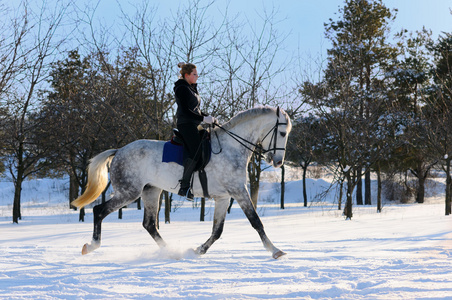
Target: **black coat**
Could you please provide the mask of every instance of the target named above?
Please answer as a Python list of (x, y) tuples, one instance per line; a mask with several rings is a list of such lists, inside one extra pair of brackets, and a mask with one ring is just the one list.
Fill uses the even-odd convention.
[(177, 107), (176, 117), (177, 117), (177, 125), (190, 123), (198, 125), (203, 121), (203, 117), (207, 114), (202, 113), (200, 109), (200, 98), (198, 93), (196, 84), (190, 85), (185, 79), (180, 79), (175, 82), (174, 90)]

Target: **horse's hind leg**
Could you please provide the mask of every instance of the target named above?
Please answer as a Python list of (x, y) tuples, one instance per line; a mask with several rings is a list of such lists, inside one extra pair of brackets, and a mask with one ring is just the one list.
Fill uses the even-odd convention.
[(113, 212), (131, 203), (136, 200), (139, 196), (133, 197), (125, 197), (119, 193), (116, 192), (114, 197), (104, 203), (97, 205), (93, 209), (93, 221), (94, 225), (92, 242), (89, 245), (88, 243), (83, 246), (82, 253), (84, 255), (89, 253), (95, 250), (100, 247), (101, 243), (101, 226), (103, 219)]
[(144, 211), (143, 226), (149, 233), (160, 247), (165, 247), (166, 244), (160, 235), (157, 228), (157, 223), (159, 203), (159, 198), (162, 190), (155, 187), (151, 187), (150, 185), (146, 185), (143, 190), (142, 194), (142, 198), (144, 205)]
[(202, 245), (195, 250), (199, 254), (205, 254), (206, 252), (215, 241), (219, 239), (223, 231), (224, 223), (226, 215), (227, 210), (230, 203), (229, 198), (215, 200), (215, 204), (214, 217), (212, 233), (209, 239)]

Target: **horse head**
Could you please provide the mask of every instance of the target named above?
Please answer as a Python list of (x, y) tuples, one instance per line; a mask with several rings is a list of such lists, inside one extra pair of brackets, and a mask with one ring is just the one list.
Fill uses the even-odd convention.
[(276, 117), (275, 124), (273, 127), (261, 141), (262, 147), (264, 150), (264, 154), (267, 162), (272, 163), (273, 167), (278, 168), (282, 166), (284, 162), (285, 152), (288, 136), (292, 128), (292, 125), (289, 117), (286, 112), (278, 107), (276, 110)]
[[(268, 163), (272, 163), (273, 166), (277, 168), (282, 166), (284, 162), (285, 150), (289, 133), (292, 129), (292, 125), (289, 117), (285, 111), (279, 108), (275, 108), (266, 106), (249, 109), (238, 114), (223, 126), (219, 126), (219, 130), (223, 131), (239, 144), (249, 151), (254, 152), (256, 148), (260, 148), (261, 152)], [(221, 153), (221, 144), (219, 146)]]

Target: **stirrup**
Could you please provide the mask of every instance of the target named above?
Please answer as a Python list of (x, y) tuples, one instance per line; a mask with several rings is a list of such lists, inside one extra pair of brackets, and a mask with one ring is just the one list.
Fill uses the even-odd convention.
[(190, 201), (194, 201), (194, 196), (191, 191), (192, 190), (188, 187), (189, 188), (180, 188), (178, 194), (178, 195), (186, 198), (186, 200)]

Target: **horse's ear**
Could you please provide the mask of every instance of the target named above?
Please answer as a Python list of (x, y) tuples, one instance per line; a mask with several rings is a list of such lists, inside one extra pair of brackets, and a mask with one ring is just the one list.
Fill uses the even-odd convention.
[(277, 112), (276, 112), (278, 119), (280, 115), (280, 109), (278, 105), (277, 110)]

